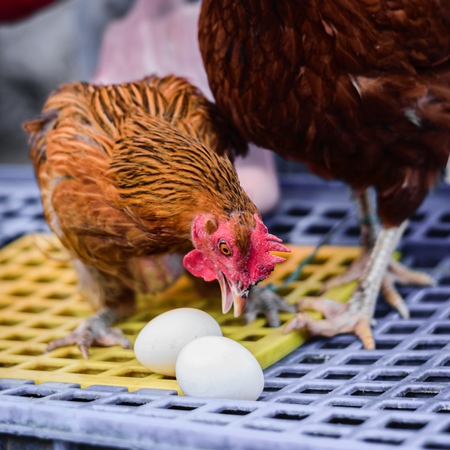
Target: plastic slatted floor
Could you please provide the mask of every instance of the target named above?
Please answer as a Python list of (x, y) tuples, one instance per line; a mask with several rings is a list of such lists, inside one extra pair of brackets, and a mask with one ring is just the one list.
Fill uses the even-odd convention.
[[(419, 234), (411, 233), (403, 242), (405, 262), (415, 267), (425, 268), (439, 280), (439, 286), (425, 289), (403, 288), (402, 292), (410, 306), (411, 320), (403, 321), (382, 302), (377, 307), (375, 333), (377, 351), (365, 352), (357, 339), (347, 335), (326, 339), (311, 340), (265, 370), (265, 388), (260, 400), (253, 402), (190, 398), (176, 395), (176, 390), (137, 389), (130, 393), (126, 387), (98, 384), (82, 389), (77, 382), (59, 383), (50, 381), (40, 384), (17, 378), (0, 380), (0, 444), (12, 450), (24, 448), (69, 450), (122, 448), (163, 449), (181, 448), (236, 449), (299, 449), (450, 449), (450, 249), (447, 238), (428, 236), (426, 229), (446, 229), (444, 197), (438, 192), (439, 201), (431, 207)], [(57, 327), (36, 327), (29, 341), (30, 355), (23, 354), (1, 373), (4, 377), (16, 363), (27, 364), (22, 357), (35, 358), (45, 345), (45, 337), (40, 343), (37, 334), (63, 331)], [(324, 184), (301, 188), (316, 207), (324, 200)], [(333, 189), (328, 197), (331, 207), (344, 202), (341, 190)], [(46, 286), (51, 295), (46, 301), (54, 305), (69, 298), (52, 299), (51, 280), (36, 282)], [(305, 280), (301, 280), (284, 293), (291, 297), (299, 293)], [(11, 340), (2, 340), (4, 354), (13, 359)], [(15, 311), (35, 321), (37, 312), (30, 301), (30, 311)], [(26, 350), (28, 343), (26, 338), (13, 344)], [(73, 289), (73, 275), (65, 275), (67, 286)], [(319, 279), (306, 290), (313, 296)], [(27, 295), (14, 297), (17, 302), (27, 302)], [(29, 268), (39, 271), (39, 265), (30, 264)], [(343, 269), (348, 262), (344, 259), (340, 264)], [(293, 187), (287, 183), (287, 193)], [(87, 315), (87, 310), (75, 314)], [(130, 379), (125, 377), (123, 385)]]

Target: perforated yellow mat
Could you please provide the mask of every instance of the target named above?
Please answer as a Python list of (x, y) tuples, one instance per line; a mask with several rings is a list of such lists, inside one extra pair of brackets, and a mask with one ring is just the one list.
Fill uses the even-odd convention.
[[(135, 359), (133, 351), (116, 346), (107, 348), (90, 348), (90, 360), (85, 361), (76, 347), (67, 347), (44, 353), (48, 342), (66, 335), (78, 326), (81, 321), (94, 312), (89, 304), (80, 298), (76, 289), (76, 273), (65, 251), (54, 236), (42, 235), (31, 235), (18, 240), (0, 251), (0, 377), (32, 379), (37, 383), (52, 381), (77, 383), (84, 387), (96, 384), (119, 386), (127, 386), (131, 392), (142, 387), (180, 390), (175, 379), (154, 373), (144, 367)], [(265, 319), (259, 318), (247, 326), (242, 318), (234, 318), (232, 313), (222, 315), (220, 299), (200, 299), (186, 276), (182, 277), (171, 289), (159, 295), (139, 299), (139, 313), (117, 325), (132, 342), (147, 322), (159, 314), (170, 309), (187, 306), (204, 310), (214, 317), (220, 325), (224, 335), (238, 341), (252, 352), (264, 369), (288, 354), (304, 342), (305, 336), (297, 331), (283, 336), (283, 326), (293, 315), (285, 313), (280, 315), (282, 326), (276, 329), (267, 327)], [(322, 282), (332, 276), (343, 272), (358, 255), (358, 248), (323, 247), (311, 264), (305, 266), (299, 279), (279, 293), (292, 303), (302, 295), (318, 295)], [(297, 268), (298, 264), (313, 251), (312, 247), (292, 247), (286, 263), (279, 265), (267, 281), (278, 285)], [(355, 285), (351, 284), (327, 292), (328, 297), (343, 301), (349, 297)]]

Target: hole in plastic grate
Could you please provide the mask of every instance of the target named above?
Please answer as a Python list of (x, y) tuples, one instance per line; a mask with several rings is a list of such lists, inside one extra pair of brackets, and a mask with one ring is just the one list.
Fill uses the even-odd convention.
[(147, 404), (147, 402), (127, 401), (121, 401), (117, 403), (115, 403), (115, 405), (120, 406), (135, 407), (139, 407), (143, 405)]
[(445, 383), (450, 383), (450, 374), (448, 375), (429, 375), (421, 381), (426, 382)]
[(263, 338), (265, 337), (265, 335), (261, 335), (251, 334), (253, 335), (244, 336), (246, 337), (242, 338), (242, 341), (247, 341), (254, 342), (258, 341)]
[(30, 328), (37, 329), (53, 329), (60, 326), (62, 324), (60, 323), (42, 322), (38, 322), (38, 323), (30, 325), (29, 326)]
[(440, 218), (440, 221), (446, 223), (450, 223), (450, 213), (445, 213), (447, 214), (443, 214)]
[(312, 261), (309, 262), (309, 265), (323, 265), (329, 261), (329, 258), (327, 257), (323, 257), (315, 256)]
[(349, 226), (345, 231), (345, 235), (351, 237), (359, 237), (360, 235), (360, 228), (357, 226)]
[(445, 334), (443, 335), (450, 334), (450, 325), (440, 325), (442, 326), (438, 326), (431, 331), (431, 334), (435, 334), (440, 335)]
[(0, 326), (13, 326), (17, 324), (22, 322), (21, 320), (13, 318), (2, 318), (4, 319), (0, 319)]
[(6, 361), (2, 361), (0, 358), (0, 368), (9, 368), (14, 366), (18, 364), (16, 362)]
[(389, 373), (381, 374), (372, 379), (374, 380), (372, 381), (392, 381), (397, 382), (402, 380), (407, 377), (410, 374), (406, 372), (400, 372), (398, 373)]
[(311, 387), (306, 387), (300, 389), (296, 391), (297, 393), (308, 394), (317, 394), (322, 395), (327, 394), (333, 391), (334, 389), (335, 388)]
[(376, 341), (376, 349), (379, 350), (389, 350), (394, 348), (402, 342), (401, 340), (397, 341)]
[(404, 405), (399, 404), (395, 405), (384, 405), (380, 408), (384, 410), (403, 411), (416, 411), (420, 405), (414, 405), (408, 404), (410, 405)]
[(296, 379), (301, 378), (307, 374), (309, 372), (301, 372), (287, 371), (283, 371), (276, 375), (277, 378), (291, 378)]
[(431, 229), (427, 231), (426, 236), (432, 238), (445, 238), (450, 236), (450, 230), (444, 229), (435, 228), (431, 228)]
[(105, 358), (102, 358), (102, 361), (106, 362), (121, 363), (128, 362), (135, 358), (132, 355), (128, 356), (125, 355), (121, 356), (117, 355), (113, 355)]
[(32, 280), (35, 282), (44, 283), (49, 283), (57, 280), (58, 278), (57, 276), (48, 274), (44, 274)]
[(333, 401), (328, 404), (330, 406), (336, 407), (353, 408), (360, 408), (365, 404), (362, 404), (354, 402), (352, 403), (348, 401), (339, 400), (337, 401)]
[(286, 404), (303, 405), (308, 405), (315, 401), (314, 399), (308, 398), (302, 396), (300, 397), (283, 397), (275, 399), (274, 401), (280, 403)]
[(347, 267), (351, 265), (355, 260), (355, 258), (349, 257), (346, 258), (339, 262), (339, 265), (342, 266)]
[(34, 259), (30, 259), (23, 263), (26, 266), (37, 266), (41, 265), (45, 263), (45, 259), (40, 259), (42, 258), (36, 259), (38, 258), (32, 258)]
[(264, 392), (277, 392), (283, 388), (284, 387), (276, 386), (267, 386), (264, 388)]
[(230, 318), (220, 322), (221, 325), (224, 326), (242, 326), (246, 324), (245, 321), (246, 320), (242, 317), (238, 317), (240, 318)]
[(7, 340), (18, 341), (26, 341), (30, 339), (32, 339), (37, 336), (34, 334), (27, 334), (18, 332), (7, 336), (6, 338)]
[(9, 395), (21, 397), (31, 398), (40, 399), (38, 398), (43, 398), (54, 393), (54, 392), (45, 393), (33, 392), (17, 392), (19, 393), (15, 393), (9, 394)]
[(19, 273), (6, 273), (1, 275), (0, 276), (0, 280), (11, 281), (13, 281), (18, 279), (23, 275)]
[(25, 307), (21, 309), (20, 308), (20, 312), (35, 314), (38, 314), (48, 309), (46, 306), (38, 305), (29, 305)]
[(322, 431), (317, 431), (311, 430), (313, 431), (305, 431), (301, 433), (312, 437), (320, 437), (336, 439), (341, 438), (341, 435), (336, 433), (329, 432), (321, 430)]
[(351, 345), (354, 341), (354, 340), (350, 342), (332, 342), (334, 341), (328, 342), (324, 342), (321, 346), (320, 344), (320, 348), (325, 349), (344, 349)]
[(123, 377), (139, 378), (143, 378), (147, 377), (153, 373), (153, 372), (148, 371), (136, 370), (128, 370), (118, 375), (118, 376)]
[(374, 397), (379, 396), (385, 393), (386, 391), (385, 389), (367, 388), (368, 389), (360, 388), (350, 393), (352, 394), (349, 395), (354, 396), (361, 396)]
[(332, 227), (327, 225), (310, 225), (305, 231), (305, 233), (315, 235), (323, 235), (327, 233), (331, 230)]
[(285, 412), (283, 413), (278, 413), (274, 416), (270, 416), (270, 418), (275, 419), (298, 421), (304, 420), (305, 418), (309, 417), (310, 414), (306, 414), (290, 413)]
[(412, 357), (403, 357), (405, 358), (400, 358), (392, 365), (399, 366), (419, 366), (425, 364), (428, 360), (428, 358)]
[(45, 348), (43, 349), (28, 347), (23, 349), (15, 351), (14, 350), (14, 354), (19, 355), (30, 356), (34, 356), (43, 355), (45, 352)]
[(73, 373), (89, 375), (96, 375), (105, 372), (106, 369), (101, 369), (93, 367), (83, 367), (85, 368), (81, 368), (74, 370), (70, 371)]
[(309, 214), (310, 213), (310, 209), (308, 208), (296, 207), (292, 207), (285, 213), (296, 217), (303, 217)]
[[(428, 318), (432, 316), (436, 311), (434, 310), (424, 310), (412, 309), (411, 307), (410, 312), (410, 318)], [(450, 329), (449, 332), (450, 334)]]
[(20, 288), (9, 292), (6, 292), (10, 295), (20, 297), (24, 297), (29, 296), (34, 293), (35, 293), (35, 290), (33, 289)]
[(42, 362), (38, 362), (30, 366), (23, 369), (26, 370), (30, 370), (44, 372), (51, 372), (62, 368), (63, 366), (46, 363)]
[(449, 342), (437, 342), (423, 341), (415, 344), (412, 348), (412, 350), (439, 350), (445, 347), (448, 343)]
[(412, 398), (432, 398), (439, 394), (440, 392), (439, 390), (435, 390), (428, 388), (422, 388), (422, 390), (417, 390), (409, 388), (401, 392), (396, 395), (397, 397)]
[(292, 230), (293, 226), (288, 224), (287, 224), (278, 223), (272, 226), (271, 227), (271, 233), (275, 235), (288, 233), (289, 232)]
[(410, 222), (419, 222), (423, 220), (425, 218), (426, 214), (427, 213), (421, 212), (417, 212), (417, 211), (411, 215), (409, 219)]
[(185, 411), (190, 411), (194, 410), (198, 408), (197, 406), (181, 405), (174, 404), (172, 405), (171, 405), (164, 409), (172, 410)]
[(450, 414), (450, 405), (446, 405), (448, 406), (441, 406), (433, 412), (437, 413), (442, 414)]
[(62, 300), (66, 299), (72, 295), (72, 293), (64, 292), (53, 292), (44, 297), (51, 300)]
[(369, 357), (364, 357), (360, 356), (362, 357), (354, 357), (345, 362), (346, 365), (371, 365), (377, 362), (380, 359), (377, 357), (373, 357), (367, 356)]
[(83, 403), (87, 403), (95, 401), (96, 400), (100, 398), (98, 397), (87, 397), (75, 396), (71, 396), (73, 397), (64, 398), (64, 401), (75, 402)]
[(327, 423), (341, 425), (346, 425), (357, 426), (362, 424), (368, 419), (362, 418), (352, 417), (340, 415), (335, 415), (337, 416), (333, 416), (326, 421), (325, 422)]
[(427, 425), (427, 422), (412, 421), (390, 420), (385, 426), (385, 427), (390, 429), (409, 430), (419, 430), (423, 428)]
[(323, 378), (323, 379), (330, 380), (349, 380), (353, 378), (357, 375), (358, 375), (358, 372), (340, 372), (336, 371), (336, 372), (327, 373)]
[(450, 294), (438, 293), (429, 292), (424, 295), (420, 300), (421, 303), (440, 303), (447, 302), (450, 298)]
[(399, 446), (405, 441), (402, 439), (389, 438), (375, 437), (368, 437), (363, 439), (364, 442), (377, 444), (388, 445)]
[(388, 334), (410, 334), (416, 331), (419, 327), (420, 326), (409, 324), (395, 324), (397, 325), (393, 325), (386, 330), (385, 333)]
[(223, 409), (216, 411), (219, 414), (229, 415), (233, 415), (242, 416), (247, 415), (254, 411), (255, 410), (237, 409), (231, 409), (225, 408), (227, 409)]
[(333, 210), (329, 210), (324, 213), (323, 216), (330, 219), (340, 219), (344, 218), (347, 214), (347, 212), (346, 210), (338, 209), (340, 210), (337, 209)]
[(323, 364), (327, 362), (330, 358), (330, 356), (328, 355), (312, 355), (310, 356), (305, 356), (298, 361), (297, 362), (297, 363), (302, 364)]
[(448, 443), (428, 442), (426, 442), (422, 448), (429, 450), (447, 450), (450, 448), (450, 444)]

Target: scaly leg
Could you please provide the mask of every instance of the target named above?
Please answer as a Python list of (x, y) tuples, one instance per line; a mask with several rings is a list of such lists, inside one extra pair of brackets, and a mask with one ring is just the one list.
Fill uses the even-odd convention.
[(77, 345), (85, 359), (88, 359), (88, 349), (93, 345), (105, 346), (120, 345), (124, 348), (132, 348), (130, 341), (123, 335), (122, 331), (116, 328), (109, 327), (119, 320), (131, 315), (135, 309), (135, 292), (122, 277), (126, 276), (128, 280), (131, 276), (125, 266), (121, 272), (122, 278), (104, 272), (95, 267), (85, 265), (80, 260), (74, 260), (78, 275), (78, 285), (81, 295), (87, 299), (98, 312), (85, 320), (68, 336), (54, 340), (48, 344), (47, 351), (70, 345)]
[[(379, 226), (375, 219), (375, 211), (369, 193), (367, 189), (359, 199), (359, 215), (361, 230), (361, 255), (357, 258), (346, 272), (330, 279), (325, 282), (323, 286), (322, 293), (331, 288), (342, 284), (361, 279), (368, 264), (372, 254), (379, 231)], [(388, 265), (387, 271), (381, 285), (381, 292), (388, 303), (399, 312), (404, 319), (409, 318), (408, 308), (394, 286), (394, 283), (408, 285), (406, 284), (422, 285), (426, 286), (435, 284), (435, 280), (427, 274), (409, 269), (396, 260), (391, 259)]]
[[(326, 319), (316, 321), (306, 314), (301, 312), (287, 325), (285, 332), (305, 327), (312, 335), (319, 335), (332, 336), (337, 334), (353, 332), (362, 340), (366, 349), (374, 349), (375, 346), (371, 331), (372, 320), (377, 298), (388, 266), (392, 255), (405, 228), (406, 221), (400, 227), (388, 229), (382, 229), (377, 239), (369, 261), (355, 291), (346, 305), (344, 304), (340, 310), (326, 308), (323, 303), (331, 301), (329, 299), (315, 300), (322, 302), (321, 309)], [(300, 307), (311, 306), (312, 301), (307, 304), (300, 305)]]

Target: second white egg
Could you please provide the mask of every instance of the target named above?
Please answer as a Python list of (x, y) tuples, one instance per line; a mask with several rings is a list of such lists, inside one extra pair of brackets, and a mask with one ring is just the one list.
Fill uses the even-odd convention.
[(150, 321), (141, 331), (137, 337), (134, 347), (135, 355), (140, 363), (156, 373), (171, 376), (175, 376), (175, 366), (178, 355), (184, 346), (193, 340), (200, 337), (213, 335), (216, 336), (222, 336), (222, 332), (218, 324), (213, 317), (203, 311), (192, 308), (179, 308), (162, 314)]

